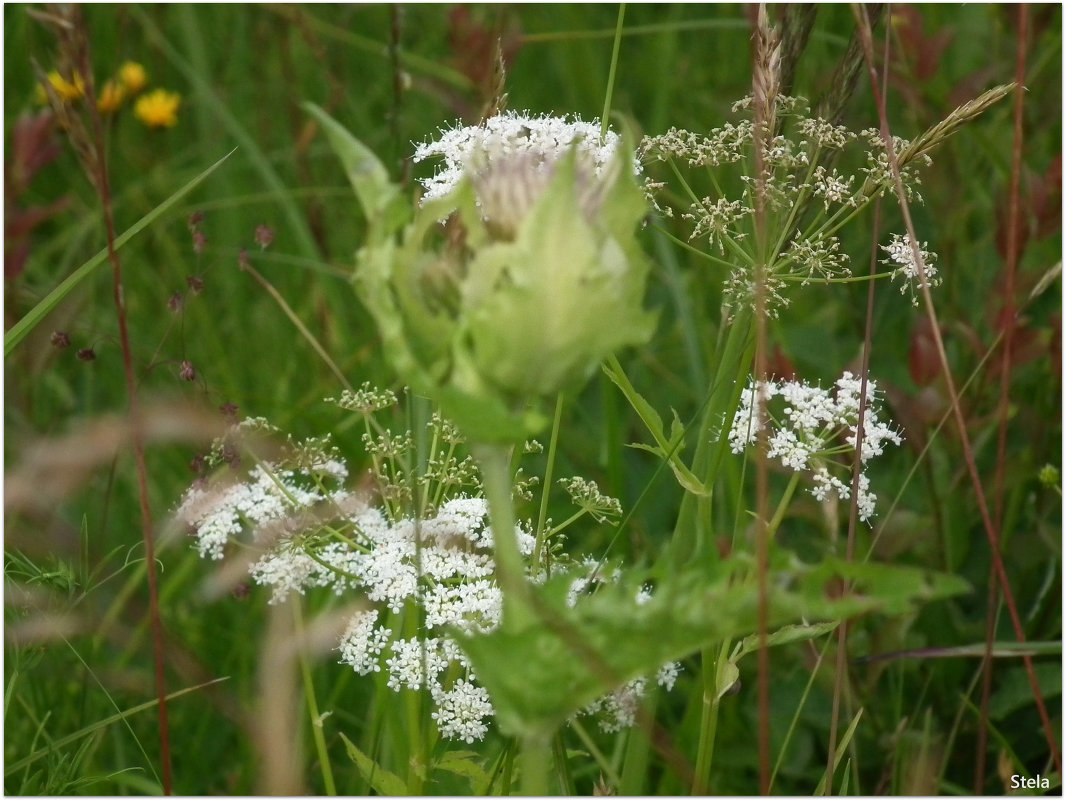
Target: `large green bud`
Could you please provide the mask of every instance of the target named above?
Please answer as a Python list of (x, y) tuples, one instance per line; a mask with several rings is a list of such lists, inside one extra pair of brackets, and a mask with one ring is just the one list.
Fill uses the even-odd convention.
[[(646, 211), (646, 199), (635, 175), (632, 143), (616, 135), (601, 145), (598, 131), (589, 124), (505, 115), (479, 127), (451, 130), (438, 143), (418, 149), (416, 159), (438, 154), (448, 159), (444, 170), (428, 182), (425, 199), (409, 218), (400, 211), (399, 189), (388, 183), (382, 166), (361, 144), (358, 159), (346, 159), (369, 223), (367, 244), (360, 250), (355, 284), (379, 326), (391, 363), (412, 386), (437, 398), (444, 410), (472, 439), (507, 442), (527, 435), (539, 424), (538, 400), (584, 383), (605, 357), (624, 346), (644, 343), (653, 333), (655, 317), (642, 308), (648, 266), (635, 237)], [(338, 152), (356, 140), (327, 126)], [(366, 187), (372, 174), (377, 190)]]

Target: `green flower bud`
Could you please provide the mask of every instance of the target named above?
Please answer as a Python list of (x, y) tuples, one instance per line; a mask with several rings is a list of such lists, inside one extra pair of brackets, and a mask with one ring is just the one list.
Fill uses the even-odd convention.
[(427, 184), (426, 199), (411, 217), (395, 212), (396, 187), (382, 180), (385, 171), (369, 151), (322, 113), (315, 110), (346, 166), (369, 221), (367, 240), (357, 257), (356, 287), (377, 323), (391, 363), (412, 386), (435, 397), (446, 414), (477, 441), (514, 441), (530, 434), (544, 421), (534, 402), (583, 383), (617, 348), (647, 342), (655, 326), (655, 315), (641, 308), (648, 266), (635, 237), (646, 210), (646, 198), (635, 177), (631, 143), (611, 134), (605, 146), (592, 124), (509, 115), (489, 120), (483, 127), (451, 130), (437, 144), (420, 148), (415, 157), (447, 155), (450, 165)]

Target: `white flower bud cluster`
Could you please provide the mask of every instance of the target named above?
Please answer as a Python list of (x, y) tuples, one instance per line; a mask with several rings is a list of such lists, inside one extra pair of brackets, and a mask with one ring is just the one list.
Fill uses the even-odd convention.
[[(861, 381), (846, 370), (830, 390), (795, 381), (775, 381), (757, 382), (742, 391), (740, 405), (735, 415), (728, 435), (733, 453), (739, 453), (757, 441), (762, 425), (767, 424), (768, 457), (797, 472), (810, 472), (814, 483), (811, 492), (816, 499), (823, 500), (832, 495), (844, 500), (850, 499), (851, 489), (850, 471), (847, 466), (831, 460), (846, 448), (854, 452), (856, 445)], [(875, 381), (867, 380), (863, 427), (862, 450), (860, 461), (863, 469), (871, 458), (883, 454), (886, 442), (901, 445), (902, 435), (889, 422), (880, 420)], [(858, 510), (860, 519), (867, 521), (874, 515), (876, 496), (871, 490), (868, 476), (863, 472), (859, 477)], [(785, 402), (779, 414), (770, 413), (769, 404), (776, 396)], [(844, 479), (831, 474), (828, 465), (838, 468)]]
[[(346, 490), (347, 467), (319, 440), (289, 446), (281, 460), (256, 464), (238, 481), (199, 482), (187, 491), (175, 515), (189, 529), (202, 558), (221, 559), (238, 542), (263, 553), (249, 568), (254, 583), (271, 589), (270, 604), (318, 587), (338, 594), (359, 593), (374, 605), (354, 613), (339, 644), (340, 661), (360, 674), (383, 673), (391, 690), (426, 690), (432, 701), (432, 718), (444, 738), (471, 743), (484, 737), (495, 710), (452, 632), (474, 635), (492, 632), (501, 624), (503, 595), (496, 581), (492, 531), (486, 501), (480, 497), (453, 497), (419, 519), (389, 515)], [(631, 724), (645, 679), (617, 690), (597, 706), (608, 732)], [(620, 514), (618, 501), (602, 494), (594, 483), (575, 478), (562, 482), (582, 511), (599, 519)], [(520, 524), (517, 531), (519, 550), (531, 564), (536, 538)], [(394, 436), (387, 432), (374, 443), (389, 451), (409, 435)], [(662, 686), (672, 686), (678, 667), (666, 665), (657, 678)], [(414, 637), (404, 617), (414, 614), (420, 623)], [(366, 387), (356, 407), (375, 405)], [(527, 568), (534, 580), (544, 576), (531, 565)], [(594, 581), (591, 572), (575, 596)]]

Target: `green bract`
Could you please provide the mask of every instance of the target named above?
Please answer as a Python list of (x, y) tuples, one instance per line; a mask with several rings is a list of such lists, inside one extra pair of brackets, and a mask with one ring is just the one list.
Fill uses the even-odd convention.
[(542, 421), (535, 401), (584, 382), (605, 358), (622, 346), (644, 343), (652, 334), (656, 316), (641, 308), (648, 266), (635, 238), (647, 205), (634, 175), (631, 144), (627, 139), (610, 167), (597, 176), (582, 163), (574, 146), (554, 162), (537, 163), (525, 155), (499, 158), (481, 174), (466, 177), (449, 193), (401, 215), (397, 209), (398, 187), (382, 179), (385, 170), (371, 152), (321, 111), (312, 107), (347, 169), (368, 220), (367, 242), (359, 251), (355, 285), (377, 324), (390, 360), (402, 377), (416, 389), (437, 398), (445, 413), (473, 439), (483, 441), (509, 441), (529, 435)]

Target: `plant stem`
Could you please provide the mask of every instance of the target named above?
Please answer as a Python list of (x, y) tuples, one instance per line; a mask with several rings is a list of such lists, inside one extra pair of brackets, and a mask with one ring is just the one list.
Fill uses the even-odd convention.
[(697, 748), (697, 756), (692, 789), (692, 795), (705, 795), (708, 791), (708, 781), (713, 757), (720, 700), (719, 686), (721, 682), (722, 668), (728, 659), (729, 639), (721, 643), (716, 656), (713, 652), (713, 648), (704, 649), (701, 656), (703, 667), (703, 710), (701, 718), (700, 738)]
[[(301, 647), (299, 659), (308, 713), (310, 718), (312, 735), (319, 761), (326, 793), (329, 797), (337, 795), (334, 779), (324, 736), (322, 719), (318, 709), (310, 663), (305, 649)], [(298, 641), (304, 642), (304, 633), (301, 604), (292, 604), (294, 623)]]
[(547, 463), (542, 487), (541, 500), (538, 516), (537, 528), (535, 533), (536, 541), (532, 564), (540, 567), (544, 543), (548, 501), (553, 478), (553, 472), (557, 450), (558, 436), (561, 425), (561, 420), (564, 398), (563, 393), (558, 393), (552, 431), (547, 456)]
[(550, 787), (548, 780), (551, 764), (551, 736), (538, 732), (527, 732), (521, 736), (521, 794), (527, 797), (542, 797), (548, 795)]
[[(488, 502), (492, 526), (497, 576), (503, 595), (503, 625), (516, 625), (520, 628), (532, 625), (535, 621), (521, 553), (518, 544), (512, 495), (513, 484), (510, 466), (510, 447), (496, 444), (474, 444), (472, 450), (481, 467), (483, 488)], [(528, 729), (521, 734), (520, 742), (521, 786), (523, 795), (543, 796), (548, 789), (547, 776), (550, 768), (551, 750), (551, 732)]]
[(505, 621), (524, 623), (533, 619), (528, 595), (529, 589), (524, 576), (524, 565), (518, 544), (512, 495), (513, 488), (510, 467), (510, 447), (496, 444), (477, 444), (472, 446), (473, 453), (481, 467), (483, 485), (489, 508), (492, 526), (497, 576), (503, 595), (503, 617)]

